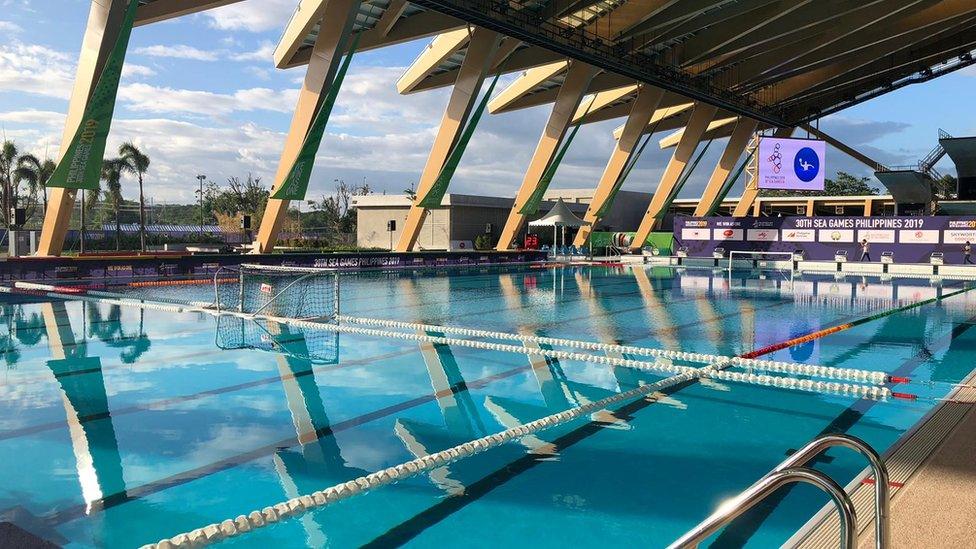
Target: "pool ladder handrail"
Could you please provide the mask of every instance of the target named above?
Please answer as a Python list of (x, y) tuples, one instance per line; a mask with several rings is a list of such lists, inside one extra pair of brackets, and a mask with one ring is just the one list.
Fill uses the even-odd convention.
[(889, 510), (889, 475), (880, 455), (864, 441), (854, 436), (843, 434), (832, 434), (815, 438), (789, 457), (758, 481), (734, 498), (724, 503), (711, 515), (670, 545), (668, 549), (689, 548), (694, 547), (784, 485), (799, 482), (805, 482), (818, 487), (830, 496), (840, 515), (840, 528), (842, 547), (852, 549), (856, 542), (856, 514), (850, 497), (839, 484), (823, 473), (803, 466), (830, 448), (838, 445), (849, 448), (863, 454), (869, 462), (874, 476), (876, 525), (875, 542), (876, 549), (887, 549), (890, 543)]

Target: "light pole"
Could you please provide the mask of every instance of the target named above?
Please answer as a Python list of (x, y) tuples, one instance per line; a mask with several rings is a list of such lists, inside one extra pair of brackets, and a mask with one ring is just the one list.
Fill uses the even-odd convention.
[(199, 181), (199, 194), (200, 216), (200, 229), (201, 239), (203, 238), (204, 232), (204, 214), (203, 191), (203, 183), (206, 178), (206, 175), (197, 175), (196, 177)]

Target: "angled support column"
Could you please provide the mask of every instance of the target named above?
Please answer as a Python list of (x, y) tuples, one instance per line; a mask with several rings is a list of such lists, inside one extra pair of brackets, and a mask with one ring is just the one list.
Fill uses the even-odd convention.
[(572, 63), (558, 94), (548, 121), (531, 159), (520, 188), (497, 245), (499, 251), (510, 250), (527, 217), (519, 212), (535, 192), (548, 166), (552, 161), (589, 85), (596, 73), (596, 69), (590, 65), (578, 61)]
[(585, 245), (593, 228), (599, 220), (599, 211), (613, 202), (618, 181), (640, 138), (644, 133), (649, 122), (664, 95), (663, 89), (643, 84), (639, 89), (627, 120), (597, 187), (590, 205), (588, 207), (584, 218), (589, 224), (580, 228), (574, 240), (574, 245), (579, 246)]
[[(92, 2), (78, 64), (74, 86), (69, 104), (59, 156), (59, 163), (77, 130), (92, 93), (107, 59), (119, 36), (126, 6), (124, 0), (105, 0), (98, 2)], [(75, 200), (77, 189), (50, 188), (48, 208), (45, 214), (37, 255), (42, 256), (61, 256)]]
[[(733, 217), (747, 217), (755, 202), (759, 192), (755, 170), (753, 170), (743, 192), (741, 197), (733, 212)], [(786, 128), (778, 128), (774, 134), (775, 137), (785, 138), (791, 136), (795, 128), (788, 127)], [(755, 217), (759, 217), (759, 212), (757, 209), (753, 214)], [(759, 160), (755, 156), (752, 161), (754, 163)]]
[(638, 249), (642, 247), (647, 238), (667, 209), (668, 201), (673, 192), (677, 183), (701, 139), (717, 112), (716, 107), (702, 103), (697, 103), (686, 127), (656, 190), (653, 196), (643, 219), (632, 242), (633, 248)]
[[(417, 202), (431, 190), (461, 132), (476, 101), (483, 82), (501, 40), (501, 35), (485, 28), (476, 27), (473, 32), (447, 107), (417, 188)], [(411, 207), (395, 249), (399, 252), (412, 251), (428, 210), (415, 203)]]
[[(360, 5), (361, 0), (329, 0), (323, 15), (319, 33), (313, 47), (310, 60), (276, 174), (272, 190), (283, 184), (300, 152), (306, 136), (314, 120), (320, 104), (324, 99), (335, 77)], [(279, 231), (287, 213), (290, 200), (268, 199), (253, 251), (257, 253), (270, 253), (276, 244)]]
[(724, 185), (735, 164), (746, 148), (750, 139), (758, 124), (755, 120), (745, 117), (739, 117), (735, 127), (721, 158), (713, 171), (704, 191), (693, 214), (696, 218), (707, 215), (715, 206)]

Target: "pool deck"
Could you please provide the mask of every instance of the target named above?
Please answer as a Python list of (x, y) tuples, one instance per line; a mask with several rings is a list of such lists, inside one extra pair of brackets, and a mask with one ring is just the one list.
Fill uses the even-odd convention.
[[(892, 547), (941, 547), (972, 547), (976, 536), (976, 407), (971, 406), (963, 419), (891, 500), (891, 531)], [(873, 530), (869, 529), (860, 536), (859, 547), (866, 549), (874, 546)]]

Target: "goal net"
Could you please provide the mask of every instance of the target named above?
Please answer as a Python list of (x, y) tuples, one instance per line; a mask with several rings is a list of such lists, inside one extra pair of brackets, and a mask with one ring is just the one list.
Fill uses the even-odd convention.
[(317, 364), (338, 364), (338, 332), (321, 329), (311, 329), (255, 318), (251, 319), (234, 316), (218, 316), (217, 322), (215, 342), (218, 347), (225, 350), (251, 349), (275, 353), (288, 357)]
[(730, 278), (733, 271), (751, 271), (759, 274), (759, 278), (764, 278), (769, 274), (773, 274), (784, 279), (792, 281), (794, 277), (793, 258), (793, 252), (769, 251), (738, 251), (734, 250), (729, 252), (728, 269)]
[(324, 321), (336, 321), (339, 313), (339, 279), (337, 270), (322, 268), (274, 266), (243, 264), (235, 267), (222, 267), (214, 276), (215, 307), (218, 312), (226, 311), (241, 313), (248, 315)]

